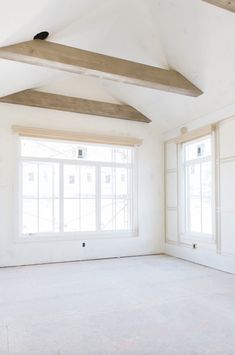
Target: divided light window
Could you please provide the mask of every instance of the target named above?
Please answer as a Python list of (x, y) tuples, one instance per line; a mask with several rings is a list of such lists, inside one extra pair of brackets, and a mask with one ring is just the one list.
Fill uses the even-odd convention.
[(21, 137), (20, 141), (21, 145), (20, 170), (21, 178), (20, 197), (21, 209), (20, 231), (22, 235), (39, 234), (57, 234), (86, 232), (97, 233), (133, 230), (133, 175), (134, 147), (113, 146), (98, 144), (90, 144), (43, 139), (26, 138)]
[(198, 235), (212, 237), (213, 196), (213, 189), (212, 187), (213, 183), (212, 175), (213, 177), (212, 156), (212, 142), (211, 135), (182, 144), (183, 162), (184, 202), (184, 233), (187, 235), (196, 236)]

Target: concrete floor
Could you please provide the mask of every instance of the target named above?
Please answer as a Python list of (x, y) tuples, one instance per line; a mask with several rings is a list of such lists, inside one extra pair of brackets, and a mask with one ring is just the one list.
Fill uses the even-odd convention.
[(114, 354), (153, 355), (235, 355), (235, 276), (166, 256), (139, 257), (24, 267), (0, 269), (0, 355), (110, 355)]

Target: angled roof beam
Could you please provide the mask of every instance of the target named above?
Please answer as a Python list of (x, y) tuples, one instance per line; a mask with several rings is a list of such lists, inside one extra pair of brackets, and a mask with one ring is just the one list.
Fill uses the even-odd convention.
[(235, 13), (235, 0), (201, 0), (203, 1), (211, 4), (222, 8), (224, 9)]
[(147, 65), (105, 55), (63, 45), (47, 41), (39, 40), (31, 40), (33, 41), (24, 42), (0, 48), (0, 58), (51, 68), (64, 71), (92, 76), (107, 79), (114, 81), (156, 89), (179, 94), (193, 96), (198, 96), (203, 93), (189, 81), (179, 73), (173, 70), (167, 70)]
[(56, 110), (72, 112), (91, 115), (102, 116), (140, 122), (149, 123), (152, 121), (146, 117), (141, 113), (132, 107), (128, 105), (122, 105), (91, 100), (61, 95), (53, 94), (45, 92), (33, 90), (26, 90), (0, 98), (0, 102), (20, 105), (37, 107)]

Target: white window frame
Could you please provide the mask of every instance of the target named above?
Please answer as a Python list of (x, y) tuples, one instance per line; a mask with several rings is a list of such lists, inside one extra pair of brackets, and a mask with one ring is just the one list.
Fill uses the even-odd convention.
[[(34, 241), (75, 240), (79, 239), (83, 240), (87, 238), (92, 239), (138, 237), (138, 231), (137, 218), (138, 214), (138, 183), (137, 179), (138, 161), (138, 149), (136, 146), (132, 146), (132, 163), (120, 163), (78, 160), (45, 158), (27, 157), (21, 157), (21, 140), (40, 140), (41, 138), (17, 136), (16, 147), (17, 164), (16, 199), (16, 225), (15, 232), (17, 241)], [(23, 199), (22, 182), (22, 163), (27, 162), (54, 162), (59, 164), (60, 178), (60, 185), (63, 184), (63, 172), (61, 167), (67, 164), (83, 166), (94, 166), (97, 174), (98, 172), (98, 179), (96, 179), (96, 221), (100, 220), (101, 210), (100, 201), (101, 203), (100, 188), (100, 173), (101, 167), (111, 167), (116, 168), (120, 167), (130, 168), (132, 175), (131, 180), (132, 180), (130, 193), (131, 211), (131, 229), (125, 230), (101, 230), (99, 225), (97, 223), (97, 231), (53, 232), (42, 232), (26, 234), (22, 233), (22, 220), (23, 212), (22, 203)], [(97, 145), (101, 145), (104, 147), (123, 148), (127, 148), (127, 146), (119, 145), (114, 145), (97, 143)], [(51, 139), (43, 138), (44, 141), (65, 142), (65, 140)], [(95, 144), (82, 142), (82, 145), (93, 145)], [(63, 195), (60, 198), (60, 206), (63, 205), (62, 201)], [(67, 141), (68, 143), (72, 143), (74, 141)], [(60, 218), (61, 216), (61, 208), (60, 210)], [(74, 143), (80, 143), (75, 141)]]
[[(178, 150), (179, 158), (178, 157), (179, 165), (178, 169), (179, 175), (179, 186), (178, 184), (179, 192), (179, 225), (179, 236), (181, 242), (192, 241), (204, 243), (215, 243), (216, 239), (215, 218), (215, 195), (215, 136), (214, 132), (198, 137), (184, 143), (180, 143), (178, 146)], [(186, 208), (187, 204), (186, 199), (186, 195), (185, 168), (186, 165), (190, 165), (193, 161), (197, 162), (200, 160), (201, 162), (210, 161), (212, 165), (212, 215), (212, 232), (211, 234), (200, 232), (189, 232), (186, 227), (187, 221), (187, 212)], [(184, 150), (184, 144), (187, 143), (201, 141), (207, 137), (211, 137), (211, 156), (202, 158), (198, 158), (194, 160), (191, 160), (188, 164), (184, 162), (185, 151)]]

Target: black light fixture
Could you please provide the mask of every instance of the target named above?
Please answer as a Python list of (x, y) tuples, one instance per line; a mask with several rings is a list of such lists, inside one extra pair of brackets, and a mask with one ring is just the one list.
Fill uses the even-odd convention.
[(35, 40), (39, 39), (40, 40), (44, 40), (49, 36), (49, 32), (47, 31), (43, 31), (38, 33), (32, 38)]

